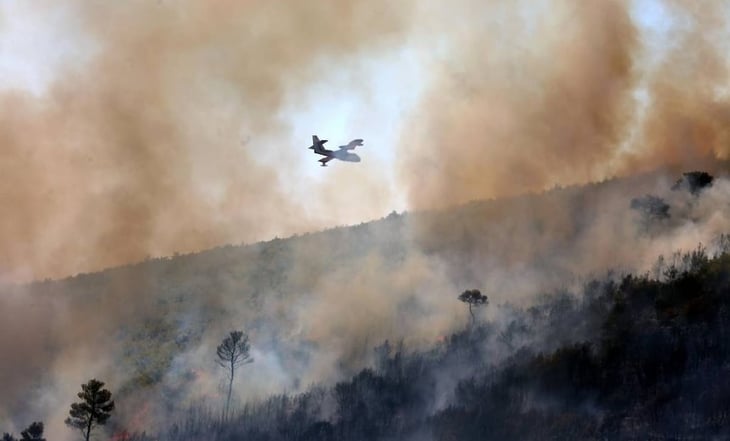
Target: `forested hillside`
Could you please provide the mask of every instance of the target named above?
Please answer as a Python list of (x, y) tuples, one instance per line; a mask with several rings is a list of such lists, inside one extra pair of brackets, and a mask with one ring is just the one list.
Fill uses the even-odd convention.
[[(392, 214), (378, 221), (250, 245), (228, 246), (194, 254), (158, 258), (101, 272), (2, 288), (15, 313), (2, 315), (3, 330), (34, 322), (32, 329), (17, 336), (23, 343), (0, 369), (6, 393), (0, 412), (8, 431), (18, 432), (28, 421), (45, 420), (49, 434), (61, 430), (77, 385), (92, 377), (104, 378), (118, 405), (106, 429), (109, 436), (148, 436), (154, 439), (371, 439), (483, 439), (485, 432), (497, 439), (598, 439), (656, 433), (658, 437), (703, 436), (724, 431), (723, 391), (718, 385), (723, 375), (728, 241), (723, 233), (730, 231), (729, 181), (699, 172), (680, 174), (665, 171), (502, 200), (480, 201), (442, 211)], [(226, 393), (225, 373), (215, 363), (216, 347), (229, 331), (239, 329), (250, 335), (252, 363), (243, 366), (233, 386), (231, 417), (221, 420)], [(488, 295), (488, 303), (471, 311), (456, 297), (472, 288)]]
[(246, 406), (227, 422), (221, 422), (216, 414), (194, 408), (167, 426), (163, 433), (149, 439), (180, 440), (216, 439), (223, 440), (488, 440), (723, 439), (730, 435), (730, 389), (726, 380), (730, 358), (730, 240), (722, 236), (720, 254), (710, 258), (703, 248), (657, 261), (655, 274), (627, 275), (591, 280), (578, 291), (561, 291), (544, 296), (538, 304), (527, 308), (501, 307), (503, 319), (462, 329), (427, 351), (407, 351), (400, 345), (386, 342), (374, 348), (375, 365), (331, 387), (318, 387), (296, 395), (278, 395)]

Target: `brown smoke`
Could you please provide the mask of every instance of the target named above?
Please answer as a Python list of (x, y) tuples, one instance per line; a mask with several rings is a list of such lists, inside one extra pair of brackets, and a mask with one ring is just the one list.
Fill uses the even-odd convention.
[[(725, 21), (720, 2), (705, 2), (699, 7), (690, 2), (670, 1), (670, 13), (688, 24), (672, 33), (671, 41), (662, 42), (669, 52), (656, 67), (646, 62), (651, 54), (643, 52), (638, 28), (629, 15), (629, 2), (617, 0), (597, 2), (551, 2), (538, 20), (523, 12), (534, 5), (539, 10), (541, 2), (473, 2), (466, 0), (449, 3), (449, 9), (441, 11), (448, 28), (452, 24), (447, 17), (480, 17), (479, 27), (469, 20), (456, 32), (441, 28), (449, 47), (409, 128), (400, 160), (401, 175), (413, 207), (441, 206), (470, 200), (540, 191), (554, 186), (590, 182), (681, 163), (685, 168), (705, 164), (710, 159), (727, 157), (728, 139), (728, 95), (718, 98), (718, 87), (726, 87), (727, 62), (718, 45)], [(646, 108), (634, 94), (641, 88), (647, 91), (649, 104)]]
[(645, 74), (645, 79), (649, 100), (646, 116), (640, 123), (640, 134), (635, 141), (635, 152), (628, 158), (621, 171), (626, 172), (655, 167), (659, 164), (680, 163), (688, 167), (703, 167), (714, 158), (727, 159), (730, 152), (730, 96), (727, 89), (728, 68), (727, 49), (720, 46), (719, 41), (727, 41), (727, 8), (723, 9), (722, 2), (708, 1), (696, 2), (673, 0), (668, 2), (671, 10), (685, 22), (672, 32), (672, 38), (668, 43), (672, 48), (658, 66)]
[[(83, 2), (65, 5), (81, 16), (80, 38), (92, 40), (90, 62), (67, 67), (42, 98), (5, 90), (0, 97), (0, 142), (2, 146), (0, 204), (6, 212), (0, 221), (0, 275), (13, 279), (64, 275), (80, 271), (89, 271), (155, 256), (317, 228), (319, 216), (305, 213), (280, 181), (299, 179), (285, 139), (288, 127), (277, 115), (289, 95), (295, 94), (330, 66), (386, 44), (404, 28), (406, 3), (321, 0), (316, 2), (214, 1), (182, 0), (178, 1), (105, 3)], [(276, 167), (257, 162), (257, 150), (282, 159)], [(43, 7), (59, 7), (50, 2)], [(253, 135), (248, 144), (241, 141)]]
[[(505, 196), (642, 171), (677, 162), (701, 164), (707, 157), (727, 157), (728, 93), (718, 95), (728, 70), (721, 46), (724, 18), (719, 2), (667, 1), (671, 13), (685, 21), (673, 31), (667, 54), (656, 67), (647, 65), (636, 25), (628, 14), (628, 1), (578, 2), (515, 2), (459, 0), (444, 6), (407, 3), (320, 0), (312, 3), (248, 1), (240, 2), (182, 0), (115, 4), (79, 2), (66, 5), (81, 17), (77, 38), (91, 40), (89, 62), (66, 66), (47, 94), (39, 98), (7, 90), (0, 96), (1, 202), (7, 213), (0, 222), (0, 277), (16, 280), (90, 271), (143, 258), (304, 231), (323, 226), (323, 216), (302, 205), (290, 189), (302, 176), (286, 142), (287, 125), (276, 112), (334, 63), (350, 63), (360, 56), (407, 43), (424, 49), (426, 93), (405, 131), (398, 153), (398, 168), (411, 208), (437, 206), (488, 197)], [(364, 206), (383, 208), (378, 195), (388, 193), (380, 176), (368, 176), (357, 170)], [(341, 207), (343, 191), (322, 196), (322, 206)], [(633, 95), (641, 87), (648, 93), (646, 109)], [(256, 157), (281, 158), (275, 167)], [(348, 208), (338, 208), (330, 221)]]
[(556, 2), (546, 19), (528, 24), (521, 11), (529, 7), (526, 2), (508, 6), (462, 1), (450, 6), (450, 12), (465, 15), (468, 10), (478, 10), (482, 16), (495, 16), (495, 23), (482, 24), (452, 41), (445, 62), (445, 73), (436, 77), (411, 131), (420, 135), (406, 144), (402, 162), (412, 202), (417, 206), (431, 206), (488, 197), (513, 195), (554, 185), (591, 181), (605, 176), (604, 167), (614, 154), (631, 113), (630, 105), (634, 76), (631, 56), (637, 40), (636, 32), (622, 2)]
[[(77, 2), (86, 32), (95, 43), (90, 63), (70, 67), (41, 99), (13, 91), (0, 96), (0, 202), (7, 212), (0, 220), (0, 271), (20, 277), (86, 271), (156, 255), (308, 229), (319, 224), (286, 190), (283, 179), (296, 180), (298, 172), (281, 143), (289, 127), (276, 114), (289, 98), (332, 64), (395, 45), (407, 31), (429, 48), (428, 88), (399, 149), (399, 169), (413, 208), (429, 207), (591, 181), (706, 156), (726, 157), (728, 109), (716, 91), (726, 76), (725, 63), (705, 32), (721, 32), (718, 9), (691, 8), (678, 0), (671, 5), (691, 20), (659, 66), (643, 67), (639, 35), (623, 1), (551, 2), (534, 20), (521, 13), (539, 2), (457, 0), (428, 10), (409, 2), (320, 0), (307, 2), (166, 0), (158, 2)], [(655, 192), (668, 186), (653, 181), (639, 186), (630, 181), (593, 192), (566, 191), (537, 199), (508, 200), (441, 218), (397, 259), (390, 259), (407, 229), (387, 238), (382, 230), (292, 246), (288, 259), (278, 260), (265, 253), (237, 261), (208, 255), (204, 268), (216, 276), (193, 275), (193, 260), (177, 260), (145, 280), (137, 271), (67, 283), (52, 308), (44, 297), (0, 299), (0, 349), (16, 358), (0, 369), (10, 402), (17, 403), (47, 367), (57, 395), (42, 402), (52, 404), (54, 433), (66, 433), (61, 420), (79, 384), (97, 373), (121, 383), (128, 374), (108, 371), (119, 348), (106, 346), (124, 325), (133, 328), (183, 297), (192, 315), (227, 320), (206, 330), (203, 344), (189, 352), (190, 364), (208, 367), (215, 344), (226, 331), (238, 326), (252, 327), (257, 347), (264, 347), (261, 328), (274, 328), (272, 340), (303, 340), (320, 346), (311, 365), (299, 372), (305, 382), (328, 378), (359, 341), (370, 337), (365, 349), (387, 337), (429, 341), (464, 323), (465, 310), (454, 298), (464, 288), (483, 287), (494, 305), (563, 284), (565, 274), (598, 271), (620, 262), (643, 267), (659, 253), (712, 237), (729, 225), (723, 205), (701, 206), (703, 225), (680, 226), (659, 241), (637, 240), (627, 204), (633, 192)], [(360, 176), (367, 185), (339, 191), (366, 205), (380, 205), (377, 195), (389, 191), (377, 177)], [(260, 394), (268, 391), (272, 362), (257, 354)], [(260, 149), (283, 160), (275, 169), (256, 160)], [(646, 86), (650, 104), (641, 111), (633, 93), (639, 87)], [(730, 192), (725, 183), (709, 193), (714, 203)], [(45, 324), (14, 339), (19, 329), (35, 322)], [(341, 197), (330, 192), (322, 199), (334, 206)], [(251, 132), (259, 136), (243, 146), (239, 141)], [(83, 289), (88, 297), (60, 297)], [(26, 349), (49, 344), (47, 353)]]

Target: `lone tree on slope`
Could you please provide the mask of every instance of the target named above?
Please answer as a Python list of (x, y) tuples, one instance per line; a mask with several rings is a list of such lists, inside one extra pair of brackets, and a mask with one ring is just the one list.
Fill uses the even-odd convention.
[(88, 383), (82, 385), (82, 391), (76, 395), (84, 401), (71, 404), (70, 415), (65, 421), (65, 425), (81, 430), (85, 441), (89, 440), (91, 430), (96, 426), (106, 424), (115, 406), (114, 402), (111, 398), (111, 392), (106, 389), (102, 389), (105, 383), (92, 378)]
[(484, 295), (477, 289), (474, 289), (465, 291), (457, 298), (461, 301), (468, 304), (469, 312), (471, 316), (471, 320), (472, 326), (475, 321), (475, 317), (473, 311), (473, 307), (476, 307), (488, 304), (488, 297)]
[(216, 361), (220, 366), (227, 370), (227, 374), (229, 378), (229, 384), (226, 405), (224, 411), (224, 419), (228, 417), (229, 412), (232, 389), (236, 368), (254, 361), (250, 354), (249, 336), (241, 331), (232, 331), (222, 342), (217, 348), (217, 355), (218, 359)]

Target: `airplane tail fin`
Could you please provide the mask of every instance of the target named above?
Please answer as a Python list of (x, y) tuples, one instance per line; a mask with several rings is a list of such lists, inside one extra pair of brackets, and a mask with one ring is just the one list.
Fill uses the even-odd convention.
[(319, 152), (322, 150), (323, 146), (329, 140), (320, 140), (316, 135), (312, 135), (313, 145), (308, 148), (311, 149), (315, 150), (315, 152)]

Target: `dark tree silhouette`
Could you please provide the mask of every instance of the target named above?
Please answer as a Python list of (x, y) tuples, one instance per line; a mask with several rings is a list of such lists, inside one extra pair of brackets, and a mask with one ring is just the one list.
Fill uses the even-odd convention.
[(644, 196), (631, 199), (630, 208), (638, 213), (638, 225), (642, 232), (647, 233), (662, 225), (663, 222), (671, 217), (669, 213), (670, 209), (670, 205), (665, 202), (662, 198), (648, 194)]
[(674, 190), (684, 189), (689, 191), (691, 194), (696, 195), (700, 193), (704, 188), (711, 186), (714, 180), (713, 176), (706, 172), (700, 171), (693, 171), (691, 172), (683, 173), (683, 177), (676, 182), (672, 188)]
[(241, 331), (232, 331), (217, 348), (217, 355), (218, 359), (216, 361), (219, 365), (227, 370), (227, 374), (229, 378), (229, 384), (227, 398), (224, 413), (224, 419), (227, 418), (230, 407), (232, 388), (236, 368), (254, 361), (250, 354), (249, 336)]
[(477, 289), (463, 291), (464, 292), (457, 298), (461, 301), (467, 304), (469, 308), (469, 312), (471, 316), (472, 324), (475, 322), (475, 317), (472, 308), (488, 304), (488, 297), (484, 295)]
[(670, 207), (663, 199), (652, 195), (646, 195), (642, 197), (632, 199), (630, 205), (631, 208), (640, 212), (649, 220), (653, 220), (666, 219), (670, 217), (669, 211)]
[(92, 378), (88, 383), (82, 385), (82, 391), (76, 395), (84, 401), (71, 404), (70, 415), (65, 421), (65, 425), (81, 430), (85, 441), (89, 440), (91, 430), (96, 426), (105, 424), (111, 415), (111, 412), (115, 406), (114, 402), (111, 398), (111, 392), (106, 389), (102, 389), (105, 383)]
[(17, 441), (11, 434), (6, 432), (7, 433), (4, 433), (1, 439), (1, 441)]
[(42, 422), (32, 422), (29, 427), (25, 430), (21, 432), (21, 437), (20, 441), (47, 441), (43, 438), (44, 426)]

